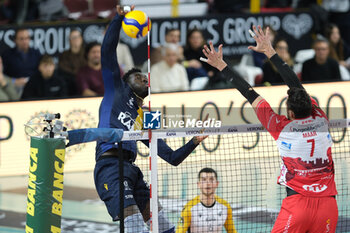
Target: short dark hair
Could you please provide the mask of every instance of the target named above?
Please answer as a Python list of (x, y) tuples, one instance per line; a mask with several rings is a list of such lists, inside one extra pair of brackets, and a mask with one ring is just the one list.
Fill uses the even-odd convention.
[(206, 167), (207, 168), (203, 168), (199, 171), (198, 175), (198, 179), (200, 179), (200, 174), (203, 173), (214, 173), (216, 180), (217, 178), (217, 173), (214, 169)]
[(137, 68), (133, 68), (131, 69), (127, 72), (126, 72), (122, 78), (123, 81), (128, 82), (128, 80), (130, 76), (131, 75), (135, 73), (139, 73), (143, 72), (139, 69)]
[(180, 31), (180, 29), (176, 28), (169, 28), (167, 29), (165, 34), (167, 35), (174, 31)]
[(41, 58), (39, 64), (54, 64), (55, 66), (54, 58), (51, 56), (47, 54), (44, 54)]
[(91, 49), (96, 46), (101, 46), (101, 45), (100, 43), (95, 41), (96, 42), (91, 42), (86, 45), (85, 48), (85, 55), (84, 53), (85, 59), (88, 59), (88, 55)]
[(312, 48), (314, 48), (316, 44), (321, 43), (326, 43), (329, 47), (329, 43), (328, 39), (327, 39), (323, 37), (319, 37), (315, 39), (312, 44)]
[(298, 119), (308, 117), (311, 115), (312, 111), (312, 106), (311, 99), (309, 95), (304, 88), (299, 88), (293, 87), (288, 90), (287, 95), (288, 93), (287, 105), (287, 109), (293, 111), (295, 115), (295, 118)]

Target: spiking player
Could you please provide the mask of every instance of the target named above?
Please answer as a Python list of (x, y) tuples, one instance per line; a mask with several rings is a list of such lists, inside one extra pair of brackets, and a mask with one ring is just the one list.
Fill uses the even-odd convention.
[(206, 45), (203, 50), (209, 64), (222, 71), (224, 75), (232, 81), (240, 92), (252, 105), (260, 121), (276, 141), (282, 160), (281, 172), (277, 182), (281, 185), (286, 186), (287, 196), (283, 201), (280, 212), (273, 227), (272, 232), (304, 233), (335, 232), (338, 218), (338, 211), (335, 196), (337, 192), (334, 177), (334, 167), (331, 150), (332, 140), (328, 130), (328, 120), (325, 113), (321, 110), (315, 100), (308, 95), (295, 74), (281, 59), (276, 53), (268, 39), (269, 29), (264, 33), (260, 26), (257, 28), (253, 26), (254, 33), (250, 32), (258, 44), (254, 47), (249, 45), (249, 49), (259, 52), (264, 53), (277, 68), (283, 79), (290, 89), (288, 90), (287, 109), (288, 117), (276, 114), (271, 108), (267, 101), (257, 94), (249, 84), (241, 78), (236, 78), (223, 59), (221, 44), (216, 52), (211, 42), (209, 49)]
[[(110, 24), (105, 35), (101, 50), (101, 56), (102, 70), (104, 82), (105, 94), (100, 106), (99, 115), (99, 128), (119, 128), (126, 131), (142, 129), (142, 108), (143, 99), (148, 95), (148, 78), (139, 70), (134, 68), (129, 71), (121, 78), (116, 53), (116, 49), (119, 39), (119, 35), (122, 21), (126, 12), (117, 6), (117, 14)], [(125, 200), (124, 202), (125, 228), (128, 233), (138, 233), (144, 231), (144, 222), (148, 223), (150, 218), (150, 191), (143, 179), (143, 175), (140, 169), (133, 163), (136, 158), (136, 141), (128, 141), (123, 143)], [(113, 143), (109, 143), (98, 141), (96, 149), (96, 164), (94, 172), (95, 185), (100, 198), (104, 201), (109, 213), (114, 221), (118, 221), (120, 212), (119, 199), (119, 163), (117, 146)], [(159, 156), (172, 165), (176, 166), (182, 162), (196, 147), (206, 136), (195, 137), (182, 147), (174, 151), (161, 140), (158, 141), (158, 150)], [(159, 211), (159, 229), (161, 233), (170, 232), (174, 232), (174, 226), (167, 219), (163, 211)], [(134, 6), (130, 8), (133, 10)]]

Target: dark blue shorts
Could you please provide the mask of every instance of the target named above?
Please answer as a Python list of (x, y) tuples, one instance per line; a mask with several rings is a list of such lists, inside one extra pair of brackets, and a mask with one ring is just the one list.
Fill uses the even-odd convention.
[[(94, 173), (94, 177), (96, 189), (98, 194), (102, 201), (104, 201), (109, 213), (114, 221), (118, 220), (120, 211), (119, 184), (119, 160), (116, 156), (111, 158), (107, 158), (101, 159), (96, 162)], [(125, 186), (124, 195), (124, 208), (133, 205), (137, 205), (141, 213), (142, 213), (150, 199), (150, 191), (147, 183), (143, 180), (143, 175), (139, 167), (134, 164), (124, 161), (124, 188)]]

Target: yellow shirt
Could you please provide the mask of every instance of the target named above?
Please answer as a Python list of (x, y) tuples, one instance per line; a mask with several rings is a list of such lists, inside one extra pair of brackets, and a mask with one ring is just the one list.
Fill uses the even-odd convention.
[(237, 233), (234, 225), (232, 213), (232, 209), (228, 202), (217, 196), (215, 196), (215, 202), (213, 206), (208, 207), (203, 205), (200, 201), (199, 195), (186, 204), (181, 214), (181, 217), (177, 226), (176, 233), (186, 233), (190, 229), (190, 233), (202, 233), (206, 232), (215, 233), (222, 233), (222, 227), (224, 227), (228, 233)]

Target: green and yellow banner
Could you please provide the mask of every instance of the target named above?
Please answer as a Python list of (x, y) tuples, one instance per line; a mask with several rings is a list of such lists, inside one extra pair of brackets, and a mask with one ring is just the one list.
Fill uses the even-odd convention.
[(61, 221), (63, 192), (63, 178), (65, 154), (65, 139), (61, 138), (47, 138), (31, 137), (30, 152), (29, 177), (28, 186), (27, 204), (26, 227), (25, 229), (26, 233), (47, 233), (52, 232), (56, 233), (61, 232)]

